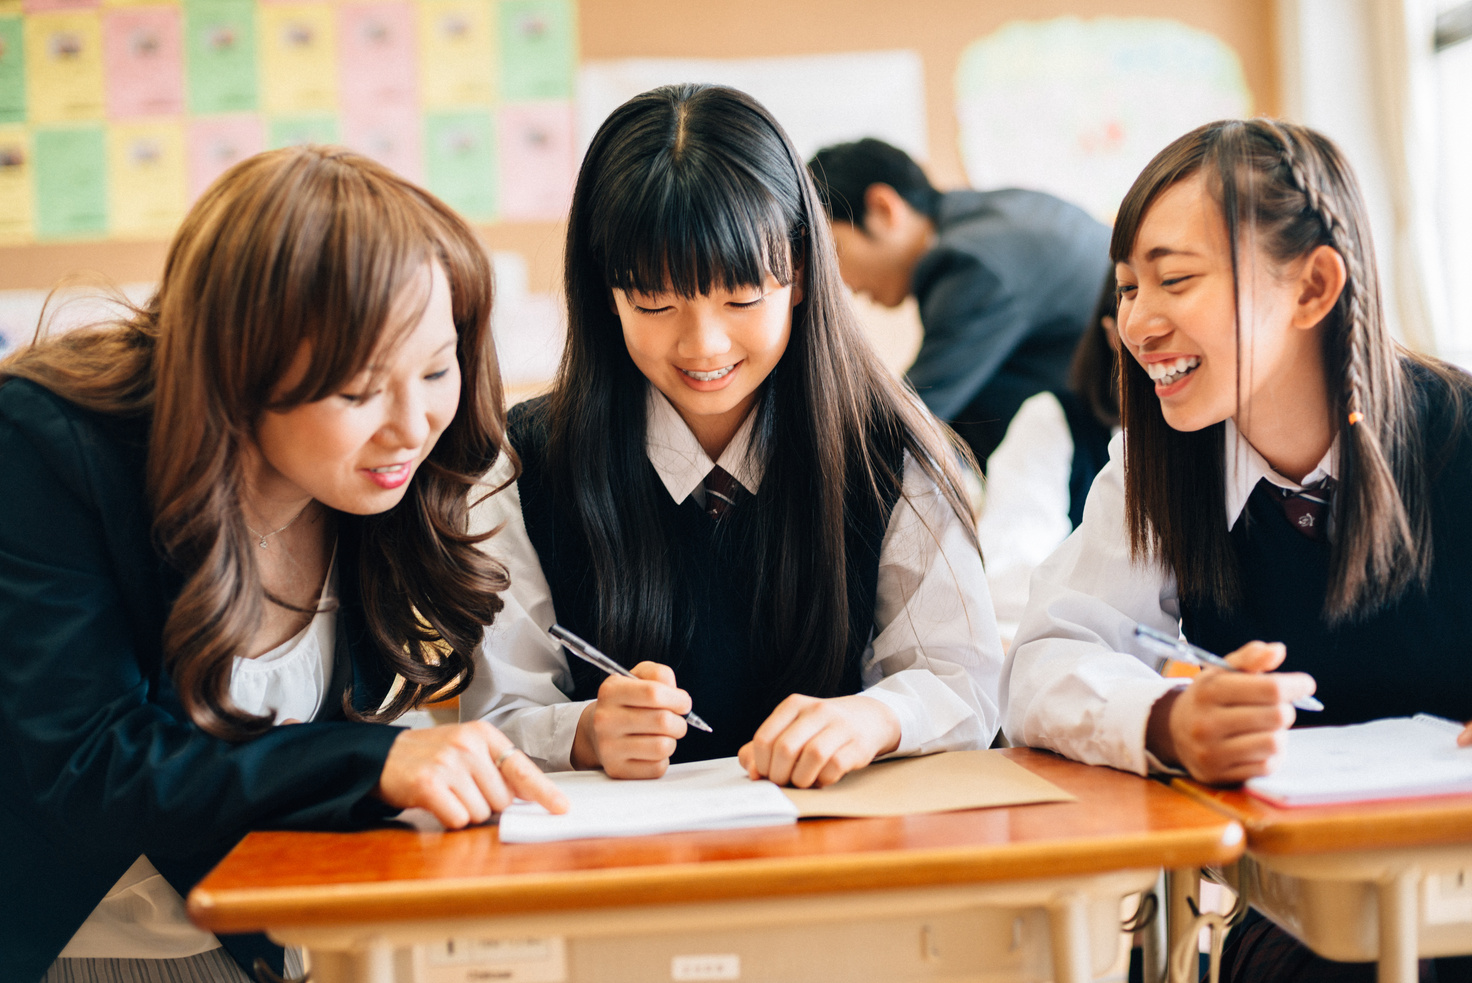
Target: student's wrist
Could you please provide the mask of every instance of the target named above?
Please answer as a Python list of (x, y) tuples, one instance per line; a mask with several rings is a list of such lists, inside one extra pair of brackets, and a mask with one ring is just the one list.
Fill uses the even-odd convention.
[(1174, 705), (1184, 690), (1180, 688), (1174, 688), (1162, 695), (1152, 706), (1147, 723), (1145, 744), (1146, 750), (1162, 763), (1172, 767), (1180, 767), (1180, 762), (1171, 726), (1171, 716)]
[(593, 715), (597, 701), (590, 701), (582, 710), (575, 730), (573, 744), (570, 755), (570, 763), (575, 770), (595, 770), (601, 767), (601, 758), (598, 754), (596, 736), (593, 724)]
[(872, 719), (872, 724), (864, 728), (872, 735), (875, 744), (873, 757), (878, 758), (898, 750), (903, 737), (902, 725), (898, 716), (892, 708), (882, 700), (862, 694), (856, 694), (853, 699), (863, 701), (860, 705)]

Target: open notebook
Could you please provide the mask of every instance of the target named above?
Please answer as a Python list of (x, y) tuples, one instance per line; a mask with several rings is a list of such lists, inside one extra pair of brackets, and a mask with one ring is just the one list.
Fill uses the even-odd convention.
[(658, 781), (618, 781), (598, 772), (559, 773), (548, 776), (567, 794), (572, 808), (562, 816), (551, 816), (539, 805), (517, 800), (500, 818), (500, 837), (503, 842), (539, 842), (590, 837), (624, 836), (792, 823), (801, 816), (886, 816), (1071, 800), (1075, 797), (995, 751), (950, 752), (878, 762), (851, 774), (826, 789), (781, 789), (767, 781), (751, 781), (735, 758), (676, 764)]
[(1269, 776), (1250, 779), (1246, 787), (1250, 793), (1279, 806), (1298, 806), (1417, 797), (1472, 792), (1472, 748), (1460, 748), (1455, 741), (1463, 725), (1427, 714), (1409, 718), (1389, 718), (1355, 725), (1293, 729), (1287, 733), (1287, 751), (1279, 767)]
[(778, 825), (797, 822), (798, 809), (773, 782), (752, 781), (734, 757), (672, 765), (661, 779), (646, 781), (616, 780), (599, 771), (557, 773), (549, 776), (569, 798), (570, 811), (554, 817), (539, 805), (517, 799), (500, 817), (500, 839), (504, 842), (541, 842), (592, 837), (631, 836), (670, 832)]

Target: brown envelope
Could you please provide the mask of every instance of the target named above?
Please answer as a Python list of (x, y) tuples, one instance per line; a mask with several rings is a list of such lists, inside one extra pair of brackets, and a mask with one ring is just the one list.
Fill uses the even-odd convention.
[(1052, 802), (1075, 801), (1075, 797), (995, 751), (979, 750), (941, 753), (879, 762), (847, 775), (834, 785), (821, 789), (781, 789), (805, 817), (876, 817)]

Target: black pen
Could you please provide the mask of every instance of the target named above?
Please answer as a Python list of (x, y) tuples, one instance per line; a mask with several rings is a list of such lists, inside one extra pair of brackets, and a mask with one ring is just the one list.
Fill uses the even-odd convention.
[[(583, 660), (607, 673), (635, 679), (639, 678), (623, 666), (583, 639), (560, 625), (555, 624), (548, 629), (549, 633), (572, 653)], [(683, 717), (690, 726), (709, 733), (713, 732), (711, 727), (692, 711)]]

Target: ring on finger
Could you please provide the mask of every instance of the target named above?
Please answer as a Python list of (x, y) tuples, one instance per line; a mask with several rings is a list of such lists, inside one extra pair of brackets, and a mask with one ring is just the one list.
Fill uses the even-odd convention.
[(506, 760), (512, 755), (518, 752), (520, 749), (514, 745), (511, 745), (497, 756), (494, 760), (494, 765), (498, 770)]

